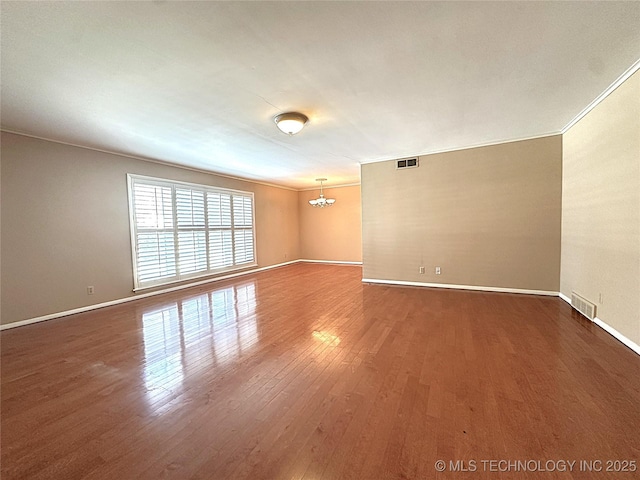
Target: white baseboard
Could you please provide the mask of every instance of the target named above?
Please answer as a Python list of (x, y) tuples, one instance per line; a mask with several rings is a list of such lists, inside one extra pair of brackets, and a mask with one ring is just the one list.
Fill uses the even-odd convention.
[[(640, 346), (636, 343), (622, 334), (614, 328), (596, 316), (593, 321), (593, 322), (612, 336), (629, 348), (637, 354), (640, 355)], [(571, 304), (570, 298), (563, 294), (559, 293), (560, 298), (569, 304)]]
[(597, 317), (595, 317), (593, 322), (612, 336), (629, 348), (637, 354), (640, 355), (640, 346), (603, 321)]
[(301, 262), (310, 263), (321, 263), (325, 264), (344, 265), (362, 265), (362, 262), (350, 261), (342, 261), (322, 260), (302, 259), (298, 260)]
[[(306, 259), (300, 259), (227, 275), (155, 291), (78, 308), (0, 325), (0, 331), (36, 323), (48, 320), (85, 312), (175, 291), (255, 273), (292, 264), (304, 262), (309, 263), (339, 264), (350, 265), (361, 265), (361, 262), (316, 260)], [(560, 292), (536, 290), (463, 285), (384, 280), (363, 278), (362, 283), (370, 283), (441, 288), (508, 293), (513, 293), (552, 296), (558, 296), (567, 303), (571, 303), (570, 298)], [(640, 356), (640, 346), (597, 317), (595, 317), (594, 323)]]
[(268, 266), (212, 278), (168, 288), (122, 298), (69, 310), (9, 323), (0, 325), (0, 331), (62, 317), (124, 303), (162, 294), (193, 287), (209, 283), (216, 282), (263, 271), (288, 265), (301, 262), (301, 260), (294, 260), (287, 262)]
[(211, 278), (163, 289), (145, 293), (138, 294), (128, 297), (95, 304), (55, 313), (0, 325), (0, 331), (71, 315), (137, 300), (153, 296), (193, 287), (205, 284), (229, 279), (241, 276), (255, 273), (292, 264), (304, 262), (311, 263), (319, 263), (353, 265), (361, 265), (363, 262), (335, 261), (316, 260), (306, 259), (299, 259), (277, 264), (234, 273), (213, 278)]
[(558, 296), (558, 292), (554, 291), (509, 288), (503, 287), (496, 287), (480, 286), (453, 284), (431, 283), (389, 280), (371, 279), (363, 278), (361, 282), (366, 283), (389, 284), (394, 285), (428, 287), (452, 289), (506, 293), (511, 293), (537, 295), (552, 296)]

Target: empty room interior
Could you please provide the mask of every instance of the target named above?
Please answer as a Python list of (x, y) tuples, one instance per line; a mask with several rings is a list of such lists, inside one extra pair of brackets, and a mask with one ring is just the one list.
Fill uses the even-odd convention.
[(640, 2), (37, 2), (1, 1), (1, 157), (0, 476), (4, 479), (283, 479), (638, 479), (640, 450)]

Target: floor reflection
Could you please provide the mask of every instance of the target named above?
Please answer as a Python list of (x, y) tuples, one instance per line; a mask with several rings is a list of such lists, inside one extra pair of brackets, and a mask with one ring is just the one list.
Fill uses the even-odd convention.
[(312, 336), (318, 340), (330, 346), (334, 347), (338, 345), (341, 341), (340, 337), (332, 334), (326, 331), (318, 331), (316, 330), (312, 332)]
[(255, 282), (226, 287), (151, 311), (143, 313), (142, 318), (145, 362), (144, 373), (147, 401), (155, 413), (165, 413), (170, 406), (170, 400), (183, 390), (185, 378), (204, 368), (219, 367), (235, 360), (252, 348), (259, 341), (259, 336), (255, 311), (256, 301)]

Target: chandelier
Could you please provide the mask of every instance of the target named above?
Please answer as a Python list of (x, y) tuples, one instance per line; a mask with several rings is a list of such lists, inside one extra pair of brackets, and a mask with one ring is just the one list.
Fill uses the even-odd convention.
[(315, 180), (320, 182), (320, 196), (316, 199), (309, 200), (309, 204), (314, 207), (324, 208), (325, 207), (329, 207), (334, 204), (336, 200), (332, 198), (325, 198), (323, 192), (323, 182), (327, 180), (326, 178), (319, 178)]

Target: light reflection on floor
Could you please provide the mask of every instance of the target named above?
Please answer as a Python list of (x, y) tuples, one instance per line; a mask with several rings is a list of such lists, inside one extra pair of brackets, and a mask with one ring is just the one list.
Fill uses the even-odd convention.
[(326, 331), (319, 331), (315, 330), (311, 333), (313, 337), (330, 346), (334, 347), (340, 344), (341, 340), (339, 336), (334, 335)]
[(231, 286), (193, 297), (178, 303), (174, 303), (153, 311), (143, 313), (142, 318), (145, 362), (144, 367), (144, 377), (147, 400), (151, 409), (157, 414), (164, 413), (171, 409), (171, 398), (183, 391), (185, 378), (202, 369), (216, 368), (238, 359), (242, 355), (247, 353), (259, 340), (255, 311), (256, 305), (255, 282), (236, 286)]

